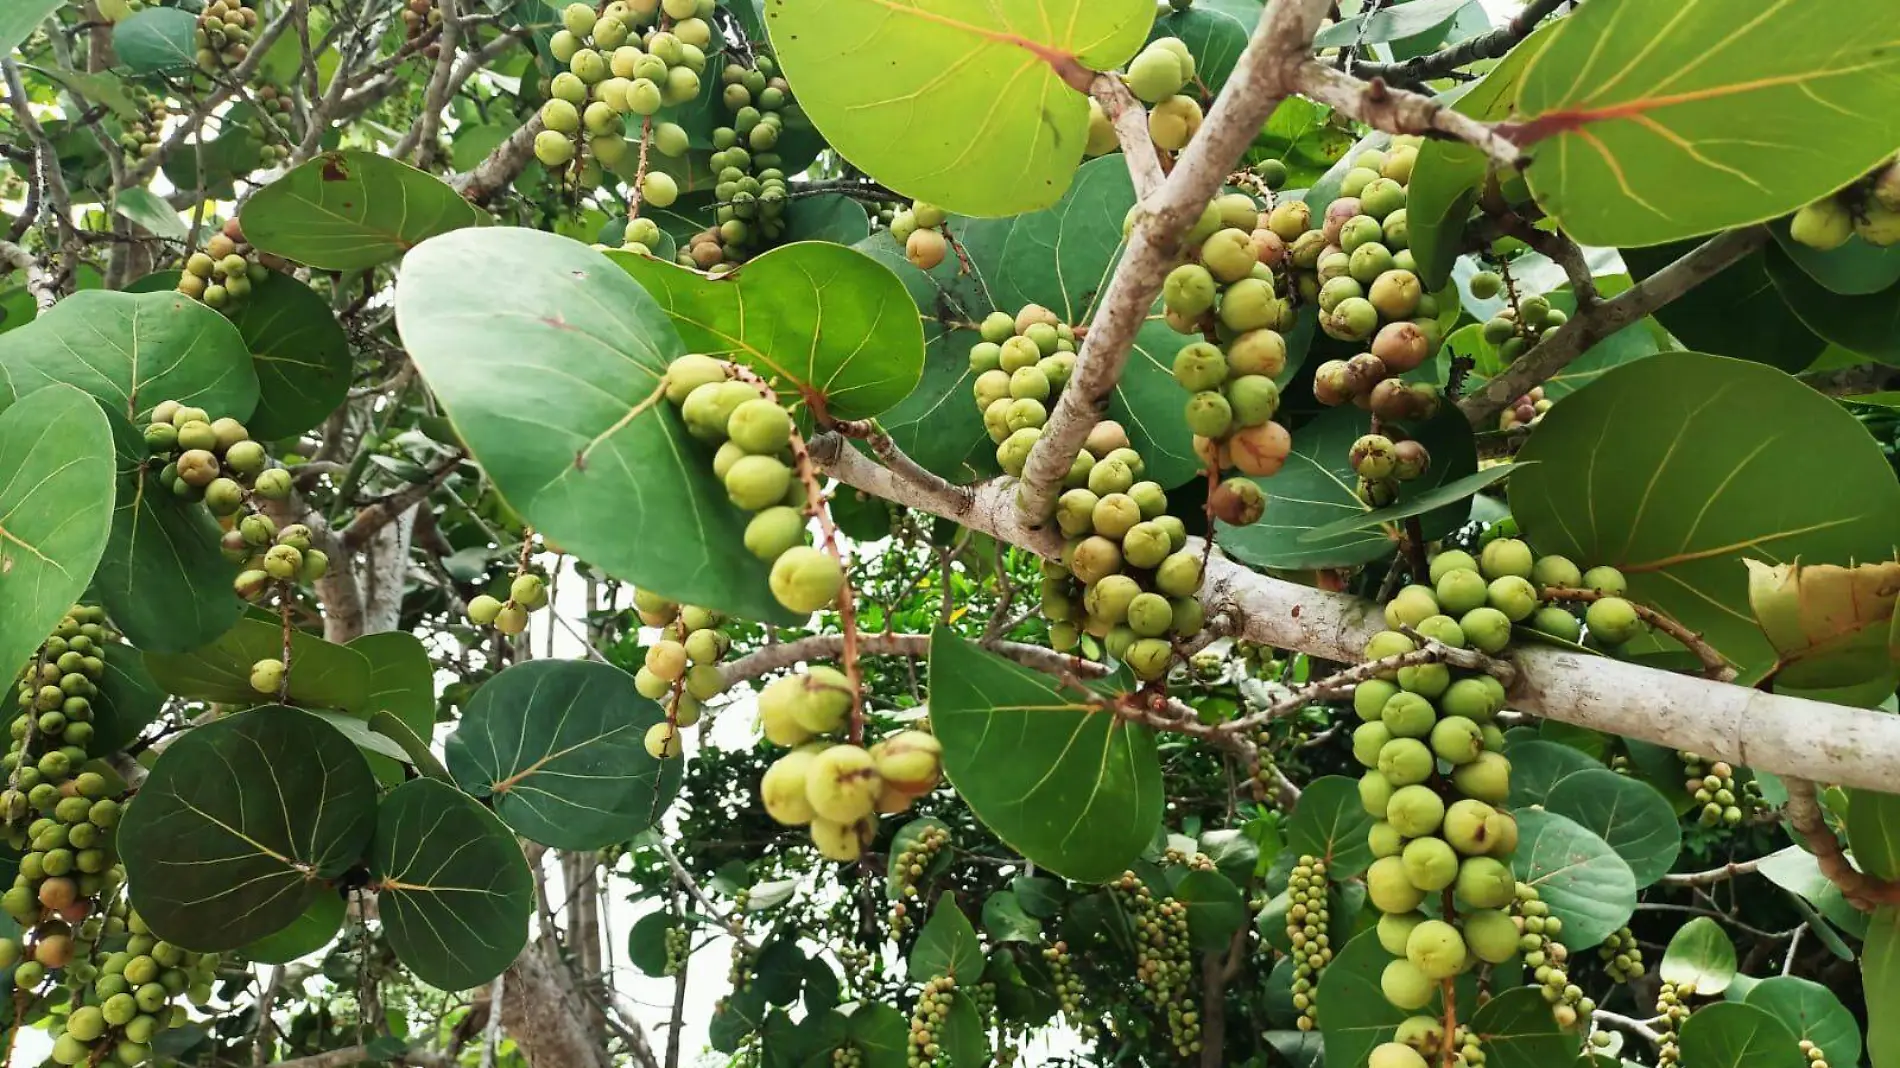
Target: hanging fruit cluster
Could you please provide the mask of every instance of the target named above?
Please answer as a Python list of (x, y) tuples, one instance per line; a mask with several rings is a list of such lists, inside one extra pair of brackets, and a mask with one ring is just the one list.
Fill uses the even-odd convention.
[[(979, 327), (981, 341), (971, 348), (969, 358), (975, 402), (991, 440), (997, 443), (996, 459), (1006, 473), (1019, 477), (1060, 392), (1073, 373), (1077, 341), (1072, 328), (1047, 308), (1032, 303), (1013, 316), (1001, 311), (990, 314)], [(1079, 455), (1070, 480), (1086, 475), (1093, 458)], [(913, 241), (924, 229), (920, 223), (910, 236)]]
[(766, 399), (755, 386), (729, 378), (725, 363), (704, 355), (686, 355), (675, 360), (667, 369), (665, 397), (678, 407), (690, 435), (717, 448), (712, 467), (734, 505), (754, 514), (744, 534), (745, 547), (760, 559), (772, 562), (769, 584), (775, 599), (789, 611), (808, 614), (831, 606), (844, 588), (845, 574), (837, 558), (807, 543), (806, 510), (810, 505), (806, 484), (794, 466), (792, 417), (776, 400)]
[[(631, 114), (650, 120), (665, 106), (685, 104), (697, 97), (714, 33), (708, 20), (713, 0), (667, 0), (663, 8), (672, 21), (662, 27), (660, 6), (615, 0), (599, 11), (587, 3), (572, 3), (562, 11), (562, 26), (549, 41), (550, 56), (569, 68), (553, 76), (541, 117), (546, 128), (535, 137), (534, 150), (538, 159), (551, 169), (566, 165), (576, 154), (574, 138), (585, 130), (589, 152), (603, 167), (614, 167), (630, 154), (623, 117)], [(668, 207), (678, 196), (676, 179), (658, 169), (648, 169), (642, 179), (641, 198), (657, 207)], [(675, 123), (659, 122), (650, 124), (650, 144), (664, 155), (681, 157), (689, 148), (687, 132)]]
[(279, 165), (288, 160), (291, 150), (280, 132), (288, 129), (291, 110), (291, 97), (288, 91), (269, 81), (256, 86), (251, 95), (257, 106), (265, 115), (253, 119), (250, 125), (252, 132), (260, 143), (260, 165), (267, 168)]
[[(263, 444), (252, 440), (242, 423), (227, 416), (213, 420), (205, 410), (166, 399), (155, 406), (143, 435), (159, 485), (181, 499), (203, 502), (225, 529), (219, 545), (228, 561), (251, 561), (250, 568), (235, 584), (240, 595), (253, 600), (270, 579), (315, 581), (327, 570), (327, 558), (320, 552), (287, 547), (280, 552), (273, 543), (280, 534), (272, 520), (253, 508), (257, 500), (284, 501), (292, 491), (290, 472), (273, 466)], [(285, 529), (298, 531), (307, 546), (308, 529), (298, 526)]]
[(1184, 1059), (1198, 1054), (1202, 1046), (1198, 1013), (1191, 993), (1195, 980), (1185, 904), (1171, 897), (1158, 899), (1134, 872), (1126, 872), (1108, 885), (1130, 917), (1135, 942), (1137, 979), (1150, 1003), (1164, 1016), (1175, 1053)]
[(1677, 754), (1683, 765), (1686, 779), (1684, 788), (1698, 804), (1698, 821), (1704, 826), (1738, 827), (1748, 816), (1762, 807), (1759, 783), (1752, 781), (1738, 785), (1732, 766), (1723, 761), (1708, 762), (1699, 754), (1684, 751)]
[(1641, 947), (1633, 932), (1626, 926), (1608, 936), (1599, 948), (1599, 957), (1604, 963), (1606, 972), (1613, 981), (1619, 983), (1633, 982), (1644, 974), (1645, 968)]
[(839, 861), (855, 861), (876, 835), (876, 814), (904, 812), (916, 798), (935, 789), (941, 778), (942, 747), (933, 734), (917, 729), (900, 730), (870, 747), (827, 739), (850, 724), (853, 695), (847, 677), (832, 668), (816, 666), (773, 680), (758, 696), (759, 719), (765, 736), (772, 744), (796, 747), (769, 766), (760, 783), (761, 802), (769, 816), (786, 826), (806, 826), (821, 855)]
[(729, 121), (713, 130), (714, 151), (708, 165), (717, 180), (715, 226), (695, 235), (678, 257), (682, 264), (709, 270), (719, 266), (736, 266), (779, 239), (784, 233), (783, 213), (788, 202), (786, 179), (776, 147), (783, 133), (786, 112), (792, 103), (789, 84), (777, 74), (776, 63), (770, 55), (758, 55), (752, 68), (730, 61), (723, 68), (721, 101)]
[(1317, 992), (1321, 973), (1333, 956), (1329, 931), (1330, 912), (1328, 866), (1322, 859), (1303, 855), (1291, 873), (1288, 890), (1287, 934), (1292, 946), (1292, 955), (1295, 965), (1293, 988), (1294, 1005), (1301, 1012), (1296, 1025), (1300, 1031), (1311, 1031), (1318, 1027)]
[(929, 1068), (939, 1063), (945, 1052), (939, 1041), (957, 991), (957, 981), (948, 975), (928, 979), (920, 993), (909, 1023), (907, 1062), (908, 1068)]
[(1900, 160), (1890, 159), (1861, 179), (1838, 191), (1799, 209), (1790, 220), (1790, 235), (1796, 241), (1813, 248), (1826, 251), (1838, 248), (1856, 234), (1870, 244), (1884, 249), (1900, 242)]
[(1084, 1017), (1081, 1002), (1084, 986), (1075, 972), (1067, 941), (1059, 940), (1042, 950), (1042, 957), (1049, 974), (1051, 990), (1056, 998), (1063, 1019), (1077, 1030), (1085, 1040), (1092, 1040), (1096, 1032), (1095, 1025)]
[(157, 152), (162, 140), (162, 131), (169, 114), (169, 107), (163, 94), (153, 92), (135, 83), (128, 86), (127, 95), (138, 113), (136, 117), (124, 121), (118, 142), (124, 153), (127, 166), (134, 165)]
[(644, 624), (660, 627), (660, 637), (646, 652), (643, 668), (636, 673), (635, 686), (642, 695), (661, 703), (668, 718), (648, 729), (646, 743), (649, 753), (659, 759), (677, 757), (682, 751), (681, 729), (695, 726), (701, 717), (701, 703), (719, 695), (727, 688), (718, 664), (731, 647), (731, 637), (723, 628), (724, 616), (708, 608), (678, 605), (645, 590), (635, 592), (635, 607)]
[(949, 832), (943, 826), (933, 823), (927, 826), (899, 852), (893, 863), (893, 894), (895, 898), (890, 907), (890, 918), (893, 931), (900, 933), (909, 923), (910, 905), (920, 897), (919, 882), (949, 841)]
[(245, 241), (240, 221), (233, 217), (210, 237), (202, 250), (192, 253), (187, 259), (176, 286), (178, 292), (219, 310), (233, 309), (248, 297), (254, 285), (263, 281), (268, 269), (254, 260), (252, 247)]
[(123, 949), (109, 953), (99, 965), (96, 976), (76, 996), (62, 1033), (56, 1036), (51, 1058), (60, 1065), (100, 1065), (109, 1058), (116, 1064), (129, 1068), (153, 1059), (153, 1041), (162, 1031), (183, 1026), (189, 1018), (181, 997), (201, 1006), (209, 1001), (218, 961), (217, 955), (192, 953), (156, 937), (134, 911), (123, 921), (128, 932)]
[(1052, 647), (1065, 652), (1076, 648), (1084, 632), (1102, 642), (1107, 651), (1145, 680), (1162, 679), (1175, 659), (1171, 637), (1189, 637), (1201, 631), (1206, 617), (1198, 595), (1203, 580), (1202, 556), (1186, 548), (1185, 524), (1167, 513), (1167, 498), (1160, 484), (1142, 479), (1145, 465), (1119, 425), (1106, 420), (1093, 427), (1057, 505), (1057, 523), (1068, 539), (1061, 560), (1044, 562), (1040, 609), (1049, 621)]
[(211, 0), (200, 13), (195, 31), (196, 62), (200, 70), (210, 74), (242, 63), (256, 34), (258, 13), (243, 0)]
[[(1162, 37), (1151, 42), (1131, 60), (1122, 77), (1129, 90), (1149, 107), (1148, 121), (1150, 137), (1156, 147), (1168, 152), (1181, 152), (1198, 131), (1204, 117), (1199, 99), (1184, 92), (1196, 83), (1196, 61), (1184, 41), (1173, 37)], [(1096, 156), (1112, 151), (1118, 144), (1111, 120), (1099, 103), (1090, 97), (1091, 111), (1087, 155)]]
[[(893, 239), (902, 247), (909, 262), (920, 269), (928, 271), (942, 263), (949, 249), (949, 240), (944, 228), (949, 216), (944, 209), (922, 201), (913, 201), (909, 208), (895, 213), (888, 224)], [(983, 344), (1002, 344), (991, 339), (993, 334), (1006, 339), (1016, 333), (1014, 325), (1007, 332), (999, 326), (990, 326), (986, 321)], [(992, 314), (991, 319), (1008, 316), (1000, 312)], [(1069, 351), (1073, 351), (1072, 330), (1069, 339), (1071, 343)], [(972, 364), (977, 362), (973, 353)]]
[[(404, 28), (406, 41), (415, 42), (431, 29), (441, 26), (441, 10), (434, 0), (406, 0), (400, 15)], [(424, 55), (432, 59), (439, 55), (439, 43), (433, 43), (424, 50)]]
[(1660, 1020), (1656, 1027), (1658, 1038), (1657, 1068), (1671, 1068), (1680, 1062), (1679, 1031), (1691, 1013), (1689, 1002), (1695, 995), (1695, 985), (1689, 981), (1673, 982), (1665, 980), (1661, 984), (1655, 1009)]

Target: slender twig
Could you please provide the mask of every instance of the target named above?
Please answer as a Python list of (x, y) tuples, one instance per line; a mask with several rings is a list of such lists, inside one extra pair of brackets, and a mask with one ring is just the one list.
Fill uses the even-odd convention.
[(1822, 873), (1839, 889), (1846, 900), (1857, 908), (1869, 912), (1882, 905), (1900, 904), (1900, 884), (1865, 873), (1856, 868), (1844, 853), (1837, 835), (1827, 823), (1818, 799), (1816, 785), (1808, 780), (1785, 776), (1783, 781), (1788, 793), (1784, 814), (1814, 856)]
[(1395, 63), (1356, 63), (1352, 71), (1361, 78), (1382, 77), (1395, 84), (1412, 85), (1443, 76), (1475, 62), (1501, 57), (1531, 33), (1543, 19), (1571, 0), (1530, 0), (1519, 13), (1504, 26), (1436, 51)]
[[(1693, 654), (1703, 666), (1705, 676), (1717, 681), (1730, 682), (1737, 676), (1737, 669), (1698, 633), (1690, 629), (1664, 612), (1642, 603), (1630, 599), (1630, 606), (1644, 622), (1679, 642)], [(1612, 595), (1593, 589), (1572, 587), (1543, 587), (1542, 594), (1543, 598), (1563, 601), (1594, 602)]]
[(1756, 872), (1762, 860), (1756, 859), (1729, 863), (1717, 868), (1692, 873), (1672, 873), (1664, 876), (1656, 885), (1674, 888), (1687, 888), (1706, 887)]
[(196, 109), (164, 139), (153, 153), (128, 169), (123, 180), (122, 189), (142, 184), (160, 168), (172, 152), (188, 138), (194, 136), (213, 113), (236, 93), (238, 88), (250, 80), (277, 40), (294, 21), (297, 8), (287, 4), (279, 15), (265, 24), (251, 44), (243, 60), (229, 72), (229, 80), (218, 86), (200, 101)]
[(1090, 95), (1098, 102), (1113, 124), (1130, 172), (1138, 201), (1156, 191), (1166, 179), (1149, 130), (1147, 112), (1117, 75), (1106, 73), (1097, 75), (1091, 84)]

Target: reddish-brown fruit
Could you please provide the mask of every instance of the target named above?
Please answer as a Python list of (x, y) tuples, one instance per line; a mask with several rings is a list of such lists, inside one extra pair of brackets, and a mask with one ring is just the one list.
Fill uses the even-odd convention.
[(1258, 521), (1264, 513), (1266, 503), (1264, 494), (1254, 483), (1244, 480), (1234, 480), (1221, 483), (1209, 497), (1210, 512), (1219, 520), (1238, 526), (1246, 526)]
[(1268, 477), (1279, 472), (1291, 450), (1292, 441), (1289, 432), (1278, 423), (1270, 421), (1260, 425), (1241, 429), (1230, 437), (1227, 444), (1232, 466), (1249, 476)]
[(1399, 321), (1386, 324), (1375, 337), (1371, 349), (1393, 373), (1404, 374), (1420, 366), (1430, 355), (1430, 341), (1421, 328), (1409, 321)]

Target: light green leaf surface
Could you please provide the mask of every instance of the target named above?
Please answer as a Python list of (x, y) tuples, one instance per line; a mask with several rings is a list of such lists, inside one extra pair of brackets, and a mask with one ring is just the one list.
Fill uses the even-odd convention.
[(188, 236), (188, 229), (179, 213), (161, 197), (144, 187), (133, 187), (119, 192), (116, 202), (117, 212), (158, 236), (182, 241)]
[(1534, 809), (1517, 811), (1521, 841), (1512, 861), (1518, 878), (1538, 889), (1541, 898), (1564, 923), (1557, 940), (1574, 952), (1596, 946), (1606, 937), (1628, 923), (1636, 903), (1637, 882), (1628, 865), (1595, 833), (1564, 816)]
[(1551, 1007), (1536, 986), (1519, 986), (1504, 991), (1480, 1005), (1471, 1020), (1471, 1027), (1480, 1035), (1486, 1058), (1484, 1063), (1492, 1068), (1546, 1068), (1567, 1063), (1579, 1053), (1579, 1034), (1558, 1027)]
[(1345, 879), (1355, 877), (1369, 867), (1373, 858), (1367, 835), (1374, 821), (1365, 811), (1359, 796), (1356, 780), (1342, 776), (1326, 776), (1311, 782), (1303, 791), (1286, 829), (1285, 855), (1294, 857), (1310, 855), (1328, 863), (1330, 878)]
[(1832, 990), (1818, 982), (1796, 976), (1781, 975), (1759, 980), (1747, 994), (1745, 1003), (1768, 1012), (1795, 1031), (1797, 1038), (1812, 1042), (1821, 1049), (1830, 1064), (1859, 1065), (1863, 1048), (1860, 1024)]
[(1748, 1003), (1724, 1001), (1705, 1006), (1693, 1013), (1681, 1026), (1679, 1039), (1681, 1063), (1692, 1068), (1801, 1068), (1808, 1063), (1799, 1047), (1797, 1038), (1786, 1022), (1764, 1009)]
[(1558, 780), (1543, 803), (1549, 811), (1568, 817), (1602, 837), (1631, 868), (1639, 888), (1650, 886), (1670, 871), (1681, 850), (1682, 834), (1674, 809), (1658, 790), (1639, 780), (1605, 769), (1585, 770)]
[[(258, 660), (280, 658), (283, 645), (281, 624), (258, 615), (247, 615), (213, 643), (185, 653), (145, 652), (145, 663), (154, 680), (169, 693), (198, 700), (245, 705), (261, 698), (248, 682), (252, 668)], [(291, 635), (291, 666), (288, 676), (288, 699), (298, 705), (359, 711), (367, 706), (372, 671), (368, 659), (360, 652), (293, 628)]]
[(1723, 993), (1737, 976), (1737, 956), (1733, 942), (1719, 924), (1711, 917), (1696, 917), (1676, 930), (1666, 949), (1658, 974), (1664, 982), (1692, 984), (1698, 996), (1710, 997)]
[[(119, 61), (135, 75), (186, 69), (195, 66), (197, 16), (181, 8), (153, 6), (135, 13), (112, 26), (112, 48)], [(50, 7), (42, 0), (27, 0), (23, 7)]]
[(975, 930), (952, 896), (945, 895), (932, 907), (929, 917), (920, 930), (908, 960), (908, 972), (913, 981), (922, 982), (934, 977), (947, 976), (963, 981), (972, 981), (983, 972), (984, 962), (982, 947)]
[[(395, 160), (365, 150), (328, 152), (302, 164), (258, 191), (245, 205), (243, 220), (245, 238), (259, 250), (325, 270), (361, 270), (394, 259), (433, 235), (480, 224), (485, 216), (440, 179)], [(481, 265), (472, 261), (464, 266), (472, 271)], [(502, 263), (489, 263), (491, 268), (506, 269)]]

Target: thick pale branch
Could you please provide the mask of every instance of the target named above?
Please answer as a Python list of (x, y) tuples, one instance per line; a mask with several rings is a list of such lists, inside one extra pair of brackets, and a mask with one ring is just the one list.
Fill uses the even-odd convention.
[[(1512, 707), (1564, 722), (1636, 738), (1790, 776), (1874, 789), (1890, 789), (1900, 770), (1900, 717), (1755, 690), (1558, 648), (1529, 645), (1511, 654), (1520, 676), (1512, 692)], [(1202, 599), (1210, 613), (1226, 610), (1239, 622), (1238, 637), (1349, 664), (1360, 659), (1365, 642), (1384, 625), (1381, 612), (1368, 601), (1263, 576), (1216, 554), (1209, 559)], [(999, 478), (975, 487), (975, 500), (964, 508), (961, 498), (911, 485), (830, 435), (814, 441), (813, 454), (834, 478), (904, 506), (955, 519), (968, 528), (1052, 558), (1061, 555), (1062, 539), (1053, 531), (1029, 527), (1014, 504), (1016, 480)]]
[(475, 204), (484, 204), (508, 186), (525, 167), (532, 157), (535, 138), (545, 127), (538, 112), (519, 127), (466, 176), (457, 186), (463, 197)]
[[(809, 661), (834, 659), (842, 652), (843, 635), (821, 634), (766, 646), (758, 651), (720, 666), (722, 677), (728, 686)], [(1107, 674), (1107, 668), (1100, 664), (1040, 646), (1015, 642), (999, 641), (984, 644), (991, 651), (1034, 669), (1054, 674), (1082, 677), (1098, 677)], [(928, 657), (931, 638), (929, 634), (862, 633), (859, 638), (860, 651), (868, 655)]]
[(1137, 200), (1144, 199), (1160, 187), (1166, 178), (1150, 135), (1147, 112), (1118, 76), (1111, 73), (1097, 74), (1091, 84), (1090, 93), (1111, 120), (1132, 178)]
[(1273, 0), (1204, 123), (1161, 188), (1142, 200), (1123, 256), (1106, 287), (1078, 354), (1072, 378), (1065, 386), (1027, 462), (1021, 487), (1020, 511), (1032, 522), (1044, 523), (1053, 512), (1062, 481), (1094, 425), (1101, 419), (1136, 337), (1161, 289), (1166, 275), (1178, 262), (1182, 237), (1201, 214), (1272, 111), (1288, 93), (1327, 5), (1321, 0)]
[(394, 1056), (360, 1045), (332, 1050), (310, 1056), (277, 1062), (278, 1068), (343, 1068), (375, 1062), (413, 1066), (417, 1068), (452, 1068), (457, 1061), (447, 1054), (433, 1053), (418, 1050), (401, 1053)]
[(1593, 345), (1677, 299), (1756, 250), (1768, 240), (1768, 230), (1759, 226), (1723, 232), (1619, 295), (1575, 316), (1557, 329), (1549, 333), (1479, 391), (1460, 402), (1460, 408), (1474, 428), (1490, 424), (1502, 410), (1532, 388), (1552, 377)]
[(1296, 87), (1301, 94), (1332, 107), (1367, 124), (1390, 133), (1445, 135), (1474, 145), (1499, 164), (1513, 166), (1522, 156), (1517, 146), (1497, 133), (1493, 126), (1456, 111), (1428, 97), (1389, 86), (1382, 80), (1365, 81), (1316, 61), (1309, 61), (1298, 70)]

